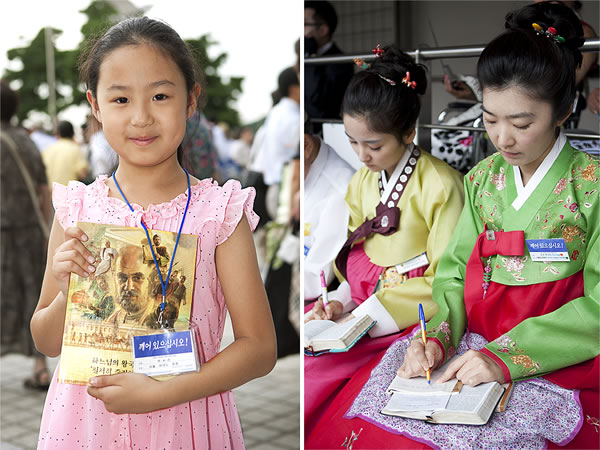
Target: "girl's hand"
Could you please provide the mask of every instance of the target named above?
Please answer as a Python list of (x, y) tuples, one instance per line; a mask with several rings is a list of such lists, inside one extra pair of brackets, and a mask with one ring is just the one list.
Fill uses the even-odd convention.
[(470, 350), (462, 355), (450, 364), (442, 375), (438, 382), (440, 383), (456, 378), (464, 384), (471, 386), (476, 386), (481, 383), (495, 381), (501, 384), (505, 382), (501, 368), (488, 356), (480, 352), (474, 350)]
[(87, 391), (89, 395), (104, 402), (106, 410), (112, 413), (119, 414), (129, 414), (146, 413), (162, 408), (159, 402), (162, 397), (160, 382), (142, 374), (132, 373), (121, 373), (119, 374), (99, 376), (91, 378)]
[(410, 378), (420, 376), (425, 376), (426, 369), (434, 369), (438, 367), (442, 361), (443, 355), (442, 351), (438, 345), (433, 341), (429, 340), (426, 347), (420, 338), (413, 340), (406, 353), (403, 364), (398, 370), (397, 375), (403, 378)]
[(70, 227), (65, 230), (64, 235), (65, 241), (57, 247), (53, 257), (52, 266), (52, 273), (61, 292), (67, 297), (70, 274), (75, 273), (83, 277), (87, 277), (96, 270), (94, 267), (95, 259), (89, 250), (82, 244), (89, 239), (79, 227)]
[(328, 300), (327, 307), (323, 308), (323, 301), (321, 297), (315, 303), (312, 310), (313, 318), (317, 320), (335, 320), (342, 316), (343, 311), (343, 307), (342, 303), (336, 300)]

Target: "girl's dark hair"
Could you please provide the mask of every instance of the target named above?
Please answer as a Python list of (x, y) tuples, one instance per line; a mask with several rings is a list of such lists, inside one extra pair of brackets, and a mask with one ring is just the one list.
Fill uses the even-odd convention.
[[(342, 114), (366, 119), (369, 129), (380, 133), (393, 134), (400, 142), (414, 127), (420, 112), (421, 104), (420, 95), (425, 93), (427, 85), (426, 67), (413, 61), (411, 57), (394, 46), (386, 46), (381, 56), (376, 58), (368, 69), (360, 71), (353, 76), (345, 92), (342, 104)], [(416, 82), (415, 89), (408, 86), (401, 80), (407, 76), (407, 71), (410, 75), (410, 80)], [(382, 77), (392, 80), (396, 85), (392, 85)]]
[[(575, 71), (583, 59), (579, 48), (583, 43), (583, 30), (579, 19), (571, 9), (560, 3), (543, 2), (526, 6), (516, 11), (507, 14), (505, 25), (507, 30), (488, 44), (482, 53), (477, 66), (477, 71), (482, 89), (486, 88), (500, 90), (514, 86), (521, 88), (533, 98), (551, 103), (554, 120), (559, 120), (567, 116), (575, 98)], [(545, 31), (552, 26), (565, 41), (561, 44), (542, 34), (538, 35), (531, 24), (536, 23)]]
[[(195, 84), (204, 85), (204, 76), (192, 51), (175, 30), (164, 22), (146, 17), (135, 17), (126, 19), (109, 28), (104, 34), (88, 42), (80, 55), (79, 74), (81, 80), (96, 98), (101, 65), (106, 57), (113, 51), (124, 46), (145, 44), (150, 45), (161, 51), (175, 62), (184, 76), (187, 91), (191, 92)], [(182, 164), (182, 145), (178, 149), (178, 161)], [(201, 89), (201, 95), (198, 101), (198, 107), (202, 105), (204, 89)]]

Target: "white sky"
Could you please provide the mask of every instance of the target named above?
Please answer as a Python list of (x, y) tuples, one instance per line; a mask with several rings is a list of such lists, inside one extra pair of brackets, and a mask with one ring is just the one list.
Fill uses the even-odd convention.
[[(228, 53), (227, 61), (221, 66), (220, 73), (221, 77), (244, 76), (243, 91), (236, 105), (243, 123), (249, 123), (262, 118), (271, 107), (271, 92), (275, 90), (278, 74), (284, 69), (295, 63), (294, 43), (302, 34), (303, 15), (302, 2), (291, 0), (130, 0), (137, 7), (151, 6), (146, 13), (149, 17), (162, 19), (171, 25), (184, 39), (195, 38), (207, 33), (217, 42), (210, 50), (211, 58), (222, 52)], [(9, 63), (6, 53), (9, 49), (28, 45), (42, 28), (47, 25), (64, 31), (56, 42), (57, 48), (63, 50), (74, 49), (82, 39), (80, 30), (87, 17), (77, 11), (87, 8), (92, 0), (62, 0), (58, 1), (36, 0), (18, 0), (1, 3), (0, 12), (4, 20), (0, 32), (0, 70), (2, 74)], [(86, 108), (71, 108), (59, 117), (73, 121), (74, 126), (79, 127), (84, 120)]]

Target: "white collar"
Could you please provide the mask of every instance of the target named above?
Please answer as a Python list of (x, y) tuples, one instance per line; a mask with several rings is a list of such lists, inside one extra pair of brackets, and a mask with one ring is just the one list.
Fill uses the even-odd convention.
[(566, 142), (566, 137), (562, 131), (561, 131), (551, 150), (538, 167), (526, 186), (523, 185), (520, 169), (518, 166), (513, 166), (514, 180), (517, 192), (517, 196), (512, 204), (513, 208), (518, 211), (528, 199), (535, 189), (546, 175), (558, 157)]
[(381, 180), (383, 189), (383, 193), (381, 197), (381, 203), (386, 205), (387, 200), (397, 183), (399, 177), (407, 163), (413, 151), (414, 146), (413, 142), (406, 147), (405, 152), (399, 161), (391, 176), (389, 182), (386, 176), (385, 170), (381, 170)]
[(325, 44), (317, 50), (316, 55), (320, 56), (322, 55), (330, 49), (333, 45), (333, 41), (331, 40)]
[(329, 152), (329, 146), (323, 142), (320, 137), (316, 136), (319, 141), (319, 151), (316, 158), (312, 163), (309, 170), (305, 180), (304, 181), (305, 186), (309, 186), (316, 182), (320, 177), (322, 172), (325, 167)]

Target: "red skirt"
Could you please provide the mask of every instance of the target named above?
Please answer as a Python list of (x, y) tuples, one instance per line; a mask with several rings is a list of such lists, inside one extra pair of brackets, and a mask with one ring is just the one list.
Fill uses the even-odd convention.
[[(331, 403), (349, 379), (362, 367), (369, 362), (381, 352), (386, 350), (393, 341), (405, 333), (398, 333), (376, 338), (364, 337), (352, 348), (348, 352), (324, 354), (316, 357), (304, 356), (304, 424), (305, 434), (308, 435), (323, 412)], [(364, 253), (363, 244), (359, 243), (352, 248), (348, 257), (347, 273), (352, 295), (352, 300), (358, 305), (365, 301), (373, 292), (383, 268), (371, 262), (370, 258)], [(423, 275), (425, 268), (420, 268), (407, 273), (407, 278)], [(304, 312), (313, 308), (310, 304)]]

